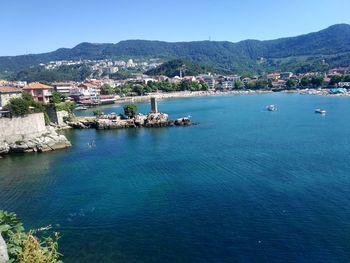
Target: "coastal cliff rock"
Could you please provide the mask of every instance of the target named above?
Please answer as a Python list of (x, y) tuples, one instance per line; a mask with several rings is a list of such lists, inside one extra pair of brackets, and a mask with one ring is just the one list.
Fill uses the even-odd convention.
[(5, 263), (9, 261), (9, 257), (7, 251), (7, 247), (5, 242), (1, 235), (1, 232), (0, 234), (0, 263)]
[(172, 124), (169, 120), (168, 115), (164, 113), (150, 113), (145, 121), (144, 125), (147, 127), (164, 127), (172, 125)]
[(184, 126), (193, 124), (188, 118), (182, 118), (175, 122), (170, 120), (168, 114), (162, 113), (150, 113), (147, 115), (139, 114), (134, 117), (130, 119), (123, 119), (119, 116), (114, 114), (108, 115), (104, 115), (97, 117), (81, 117), (77, 118), (73, 121), (66, 123), (73, 128), (78, 129), (94, 128), (97, 129), (107, 129), (130, 128), (138, 128), (161, 127), (167, 127), (175, 125), (178, 126)]
[(0, 155), (8, 153), (10, 149), (9, 145), (5, 142), (0, 142)]
[(175, 120), (174, 124), (177, 126), (188, 126), (192, 125), (192, 120), (189, 118), (180, 118), (176, 120)]
[(15, 153), (38, 152), (44, 152), (51, 151), (68, 148), (71, 144), (64, 135), (59, 135), (53, 127), (47, 127), (47, 132), (38, 137), (25, 139), (11, 143), (5, 142), (0, 142), (0, 155), (2, 155), (13, 152)]

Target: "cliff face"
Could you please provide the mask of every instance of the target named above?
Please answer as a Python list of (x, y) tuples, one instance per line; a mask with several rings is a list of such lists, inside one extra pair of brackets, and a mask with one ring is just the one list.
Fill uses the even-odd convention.
[(6, 141), (0, 142), (0, 155), (11, 153), (39, 152), (44, 152), (67, 148), (71, 146), (71, 144), (64, 135), (59, 135), (53, 127), (46, 127), (46, 132), (41, 135), (37, 137), (31, 138), (24, 138), (23, 140), (14, 142), (8, 142)]
[(19, 153), (28, 152), (43, 152), (66, 148), (72, 146), (65, 136), (57, 134), (54, 128), (52, 127), (45, 126), (45, 121), (42, 113), (36, 113), (24, 117), (12, 118), (0, 118), (0, 156), (6, 154), (15, 152)]

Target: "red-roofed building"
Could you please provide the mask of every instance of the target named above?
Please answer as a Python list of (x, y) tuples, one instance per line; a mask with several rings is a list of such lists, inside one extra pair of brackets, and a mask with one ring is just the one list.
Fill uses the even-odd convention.
[(35, 100), (45, 103), (48, 103), (51, 97), (52, 97), (52, 93), (53, 87), (48, 85), (43, 84), (38, 82), (34, 82), (29, 84), (23, 88), (23, 91), (31, 94)]
[(71, 82), (55, 82), (57, 83), (52, 83), (52, 85), (56, 91), (60, 93), (69, 95), (71, 90), (75, 85), (75, 83)]
[(100, 96), (100, 90), (101, 90), (99, 85), (95, 83), (88, 82), (84, 82), (77, 87), (80, 88), (82, 94), (86, 96), (97, 97), (99, 94)]
[(21, 89), (16, 87), (10, 86), (0, 86), (0, 109), (8, 103), (10, 99), (18, 97), (21, 97), (22, 91)]

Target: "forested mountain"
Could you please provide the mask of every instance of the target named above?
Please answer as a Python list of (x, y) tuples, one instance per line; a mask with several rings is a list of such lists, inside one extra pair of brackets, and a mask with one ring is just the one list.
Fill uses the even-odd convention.
[(204, 65), (200, 65), (196, 63), (192, 63), (192, 62), (181, 59), (177, 59), (175, 60), (171, 60), (159, 66), (144, 73), (147, 75), (154, 76), (160, 75), (164, 75), (169, 77), (180, 76), (180, 71), (181, 71), (183, 75), (192, 76), (196, 76), (200, 74), (207, 73), (213, 71), (213, 69), (209, 67)]
[(248, 40), (235, 43), (210, 41), (182, 42), (172, 43), (159, 41), (133, 40), (122, 41), (115, 44), (102, 44), (82, 43), (71, 49), (64, 48), (48, 53), (17, 56), (0, 57), (0, 72), (17, 72), (37, 64), (57, 60), (99, 59), (110, 58), (116, 59), (127, 58), (160, 58), (166, 60), (183, 59), (211, 67), (217, 71), (233, 73), (251, 72), (258, 73), (274, 70), (283, 70), (302, 71), (324, 69), (328, 67), (350, 65), (350, 25), (344, 24), (338, 24), (317, 32), (299, 36), (266, 41)]

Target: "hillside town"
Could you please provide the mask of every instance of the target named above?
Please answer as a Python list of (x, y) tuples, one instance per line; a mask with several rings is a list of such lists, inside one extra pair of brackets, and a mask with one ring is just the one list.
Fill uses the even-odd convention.
[(141, 60), (135, 61), (131, 58), (126, 60), (116, 60), (108, 59), (92, 60), (88, 59), (74, 60), (65, 60), (51, 61), (47, 63), (42, 63), (38, 65), (41, 66), (48, 70), (53, 70), (58, 68), (62, 66), (75, 66), (84, 65), (88, 66), (94, 75), (99, 76), (117, 73), (118, 71), (128, 69), (130, 70), (135, 69), (145, 71), (155, 68), (162, 64), (160, 58), (155, 58), (147, 60)]
[[(35, 100), (44, 104), (49, 103), (55, 93), (62, 94), (66, 100), (73, 101), (82, 106), (92, 106), (111, 103), (128, 98), (149, 95), (163, 95), (177, 92), (177, 95), (182, 95), (178, 92), (202, 92), (199, 94), (219, 94), (225, 92), (252, 91), (262, 90), (271, 91), (299, 91), (303, 93), (326, 95), (338, 94), (345, 95), (349, 95), (348, 89), (350, 89), (350, 67), (330, 69), (327, 73), (312, 72), (301, 74), (295, 74), (291, 72), (277, 72), (268, 74), (261, 76), (251, 76), (204, 74), (196, 76), (183, 76), (180, 70), (180, 76), (176, 76), (171, 78), (166, 76), (149, 76), (142, 74), (134, 74), (132, 78), (121, 80), (115, 80), (107, 78), (93, 79), (87, 79), (82, 82), (63, 82), (43, 83), (37, 82), (27, 83), (23, 81), (14, 81), (0, 80), (0, 109), (4, 111), (4, 108), (11, 98), (20, 97), (22, 93), (28, 93), (32, 95)], [(128, 67), (132, 61), (130, 60), (122, 66)], [(53, 67), (57, 64), (48, 64)]]

